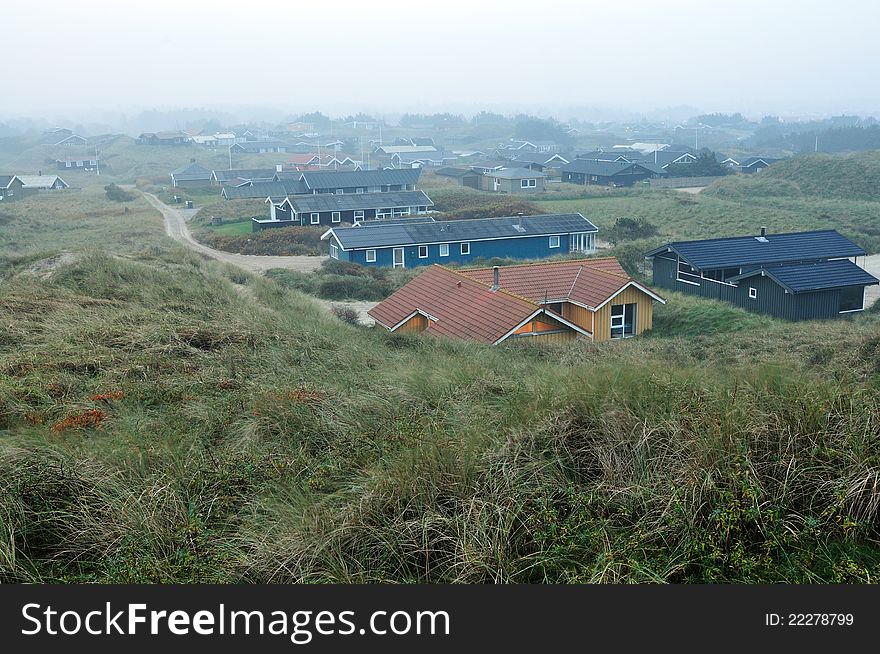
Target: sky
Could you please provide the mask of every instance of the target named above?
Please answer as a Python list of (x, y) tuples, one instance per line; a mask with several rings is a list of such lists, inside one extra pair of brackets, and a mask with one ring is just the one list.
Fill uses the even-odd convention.
[(701, 0), (362, 0), (266, 0), (252, 5), (224, 0), (149, 0), (135, 3), (43, 0), (38, 3), (6, 3), (0, 15), (0, 60), (14, 65), (0, 96), (0, 116), (56, 117), (155, 108), (269, 107), (292, 113), (315, 110), (338, 116), (358, 112), (475, 112), (484, 107), (505, 113), (524, 111), (569, 117), (588, 107), (640, 112), (687, 105), (705, 111), (741, 111), (748, 114), (880, 114), (880, 38), (880, 3), (875, 0)]

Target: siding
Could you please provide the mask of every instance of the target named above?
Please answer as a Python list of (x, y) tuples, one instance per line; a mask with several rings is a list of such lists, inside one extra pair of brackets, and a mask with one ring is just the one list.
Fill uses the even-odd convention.
[(568, 330), (548, 333), (541, 333), (534, 335), (514, 335), (509, 338), (505, 342), (516, 340), (526, 340), (530, 342), (548, 343), (549, 342), (564, 342), (576, 340), (578, 335), (574, 330), (566, 329)]
[(406, 322), (399, 327), (395, 332), (406, 333), (418, 333), (424, 331), (428, 326), (428, 319), (424, 316), (420, 314), (416, 314)]
[(639, 289), (630, 286), (622, 292), (595, 313), (596, 319), (596, 328), (594, 334), (594, 341), (605, 341), (611, 339), (611, 307), (615, 305), (637, 303), (636, 316), (636, 335), (642, 334), (643, 332), (652, 328), (653, 304), (651, 298)]
[(586, 308), (567, 302), (562, 304), (562, 314), (563, 318), (584, 329), (592, 334), (594, 330), (594, 313)]

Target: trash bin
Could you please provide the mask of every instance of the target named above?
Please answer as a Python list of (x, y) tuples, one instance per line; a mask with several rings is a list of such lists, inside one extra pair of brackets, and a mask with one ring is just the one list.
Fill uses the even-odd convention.
[(193, 207), (193, 201), (189, 200), (187, 200), (185, 204), (185, 208), (188, 209), (192, 209)]
[(182, 199), (180, 196), (175, 195), (174, 198), (175, 203), (181, 203)]

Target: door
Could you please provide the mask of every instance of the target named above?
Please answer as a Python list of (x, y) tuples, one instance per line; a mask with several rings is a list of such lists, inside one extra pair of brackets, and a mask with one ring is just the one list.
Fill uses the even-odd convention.
[(393, 248), (393, 268), (404, 268), (405, 266), (404, 248)]

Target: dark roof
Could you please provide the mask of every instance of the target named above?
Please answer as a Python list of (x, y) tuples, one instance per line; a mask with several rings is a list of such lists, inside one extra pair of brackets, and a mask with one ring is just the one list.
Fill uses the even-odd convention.
[(513, 160), (513, 163), (517, 163), (521, 162), (539, 164), (545, 166), (557, 161), (561, 164), (567, 164), (569, 160), (556, 153), (531, 153), (517, 152)]
[(415, 185), (420, 178), (421, 169), (383, 169), (381, 170), (341, 171), (308, 171), (302, 173), (302, 178), (308, 189), (328, 189), (393, 185)]
[(475, 170), (451, 167), (443, 167), (445, 168), (440, 168), (433, 172), (437, 175), (456, 178), (462, 178), (468, 176), (480, 176)]
[(580, 173), (597, 176), (610, 177), (618, 174), (634, 166), (638, 166), (647, 170), (655, 174), (666, 174), (663, 170), (653, 166), (653, 165), (640, 162), (636, 163), (628, 162), (602, 161), (583, 159), (574, 159), (570, 164), (563, 166), (562, 171), (567, 172)]
[(646, 155), (642, 161), (659, 166), (665, 166), (671, 164), (677, 159), (684, 157), (688, 159), (697, 157), (693, 153), (686, 151), (680, 151), (662, 150)]
[(396, 191), (394, 192), (346, 194), (318, 194), (296, 195), (287, 198), (286, 202), (290, 204), (296, 213), (336, 211), (347, 211), (367, 209), (425, 206), (433, 206), (433, 201), (422, 191)]
[(757, 265), (792, 263), (859, 256), (864, 256), (867, 252), (834, 230), (815, 231), (765, 235), (766, 242), (758, 241), (760, 237), (750, 236), (670, 243), (645, 254), (649, 258), (666, 251), (675, 252), (693, 266), (702, 270)]
[(797, 293), (852, 286), (861, 286), (872, 285), (880, 283), (878, 279), (848, 259), (841, 259), (814, 263), (764, 267), (750, 271), (729, 279), (733, 283), (757, 275), (764, 275), (768, 276), (791, 293)]
[(297, 182), (293, 181), (262, 181), (240, 186), (225, 186), (222, 192), (225, 197), (229, 200), (238, 199), (248, 199), (257, 198), (261, 199), (272, 198), (279, 201), (279, 202), (289, 195), (293, 195), (297, 192), (302, 192), (302, 186)]
[(260, 140), (256, 141), (247, 141), (233, 144), (231, 147), (234, 149), (240, 149), (249, 153), (258, 153), (263, 149), (272, 149), (287, 148), (288, 144), (284, 142), (276, 140)]
[(17, 176), (13, 175), (0, 175), (0, 188), (7, 188)]
[(768, 157), (758, 156), (752, 156), (739, 160), (740, 167), (750, 167), (755, 164), (760, 162), (764, 162), (765, 164), (770, 165), (780, 160), (779, 158)]
[[(361, 227), (335, 228), (330, 230), (345, 250), (434, 243), (487, 240), (585, 232), (598, 232), (597, 228), (580, 213), (570, 214), (550, 214), (534, 216), (515, 216), (425, 223), (393, 225), (375, 225), (365, 229)], [(521, 220), (521, 230), (516, 229)]]
[(276, 173), (274, 168), (266, 169), (243, 169), (221, 170), (213, 170), (214, 177), (220, 182), (237, 179), (256, 180), (254, 179), (272, 180)]
[(212, 171), (205, 168), (196, 163), (192, 163), (174, 170), (171, 175), (175, 180), (180, 181), (207, 180), (211, 179)]

